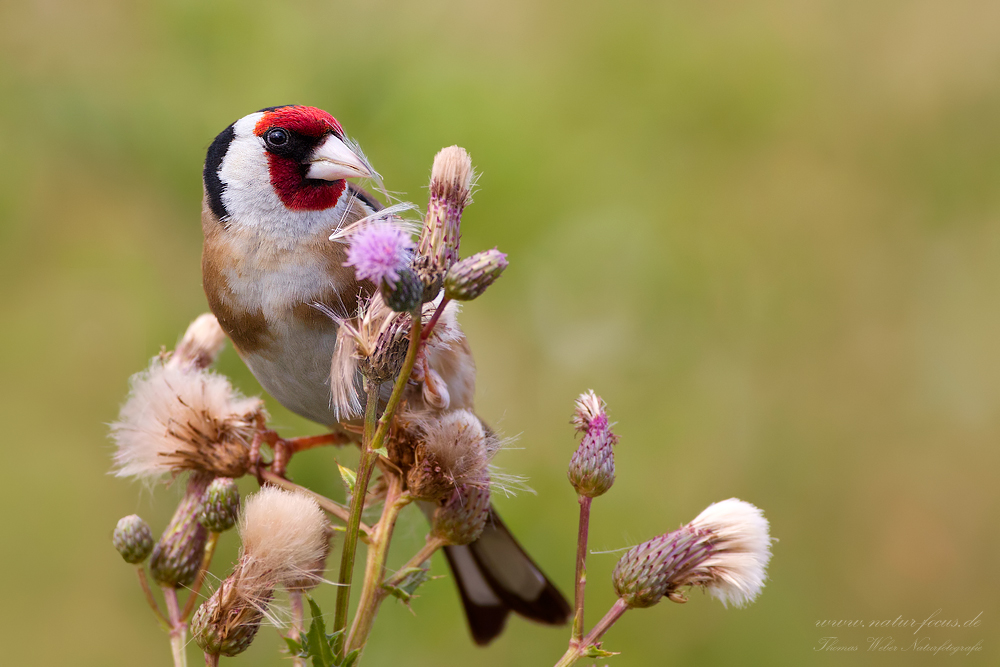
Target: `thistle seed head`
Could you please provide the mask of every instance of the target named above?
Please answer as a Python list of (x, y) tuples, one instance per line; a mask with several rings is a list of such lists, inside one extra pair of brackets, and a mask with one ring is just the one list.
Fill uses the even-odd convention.
[(300, 590), (317, 585), (321, 580), (322, 570), (329, 547), (330, 526), (318, 505), (306, 495), (267, 486), (247, 498), (239, 523), (242, 546), (238, 561), (233, 571), (199, 609), (192, 622), (192, 631), (196, 641), (203, 650), (212, 654), (231, 656), (246, 650), (256, 635), (262, 620), (266, 616), (275, 588), (281, 585)]
[(687, 601), (680, 589), (686, 586), (700, 586), (726, 605), (743, 606), (756, 598), (763, 586), (770, 554), (770, 540), (767, 522), (759, 508), (736, 499), (730, 499), (711, 506), (689, 524), (671, 533), (660, 536), (630, 549), (619, 561), (613, 573), (613, 581), (617, 595), (629, 606), (638, 608), (652, 606), (665, 596), (676, 602)]
[(411, 322), (410, 314), (393, 312), (384, 302), (382, 294), (377, 292), (360, 306), (356, 317), (337, 320), (339, 327), (337, 340), (331, 362), (331, 384), (332, 404), (341, 420), (359, 416), (362, 412), (358, 372), (371, 382), (381, 383), (395, 378), (402, 366), (406, 353)]
[(168, 474), (174, 475), (187, 470), (209, 474), (213, 476), (239, 477), (246, 473), (249, 463), (249, 447), (258, 421), (267, 418), (260, 398), (245, 398), (235, 390), (225, 377), (208, 371), (191, 367), (181, 368), (155, 357), (148, 369), (132, 377), (130, 394), (111, 430), (111, 435), (117, 446), (114, 461), (117, 475), (153, 480)]
[(146, 522), (137, 515), (133, 514), (119, 520), (113, 534), (113, 545), (127, 563), (134, 564), (142, 563), (150, 554), (153, 548), (153, 540), (150, 528)]
[(417, 435), (417, 444), (414, 450), (414, 463), (407, 473), (407, 487), (410, 493), (419, 499), (438, 500), (448, 497), (455, 488), (463, 486), (480, 486), (489, 484), (488, 465), (500, 447), (500, 439), (484, 427), (480, 419), (469, 410), (455, 410), (440, 416), (426, 416), (413, 422), (412, 429)]

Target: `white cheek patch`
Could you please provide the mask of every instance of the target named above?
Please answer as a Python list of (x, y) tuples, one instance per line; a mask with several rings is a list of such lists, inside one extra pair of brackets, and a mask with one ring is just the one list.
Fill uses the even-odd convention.
[(271, 186), (268, 162), (263, 140), (254, 134), (254, 128), (264, 113), (257, 112), (241, 119), (234, 125), (234, 137), (219, 170), (220, 179), (224, 185), (222, 200), (232, 220), (244, 225), (253, 221), (270, 219), (280, 214), (285, 208)]

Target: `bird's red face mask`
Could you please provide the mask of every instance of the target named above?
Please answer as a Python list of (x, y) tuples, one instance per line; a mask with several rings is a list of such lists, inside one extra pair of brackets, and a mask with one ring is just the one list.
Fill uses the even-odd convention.
[(335, 205), (346, 188), (345, 178), (371, 177), (373, 173), (362, 157), (345, 143), (343, 130), (335, 118), (325, 111), (313, 107), (299, 106), (283, 106), (264, 110), (264, 114), (254, 127), (254, 134), (262, 139), (267, 155), (271, 184), (284, 205), (291, 210), (309, 211), (326, 209)]

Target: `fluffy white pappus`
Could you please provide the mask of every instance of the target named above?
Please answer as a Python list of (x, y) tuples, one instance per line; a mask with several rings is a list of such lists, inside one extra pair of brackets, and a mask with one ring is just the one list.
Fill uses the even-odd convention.
[(300, 583), (304, 577), (319, 577), (314, 572), (317, 562), (325, 560), (331, 532), (324, 514), (316, 502), (305, 494), (292, 492), (265, 485), (259, 492), (247, 498), (240, 518), (239, 529), (242, 541), (241, 561), (244, 565), (244, 576), (250, 586), (255, 579), (262, 584), (283, 585), (293, 582)]
[(710, 572), (710, 580), (704, 584), (705, 589), (725, 605), (732, 604), (738, 607), (751, 603), (759, 594), (766, 579), (766, 569), (771, 557), (769, 525), (761, 510), (753, 505), (735, 498), (713, 503), (689, 524), (693, 529), (710, 532), (711, 553), (698, 568)]
[(435, 156), (432, 167), (430, 186), (432, 195), (456, 202), (463, 206), (468, 205), (471, 201), (470, 195), (477, 176), (473, 168), (471, 158), (465, 149), (454, 145), (441, 149)]
[(361, 389), (358, 385), (357, 374), (359, 362), (357, 338), (361, 335), (349, 319), (339, 322), (339, 329), (334, 351), (331, 361), (331, 405), (338, 420), (343, 421), (361, 415), (363, 411), (360, 399)]
[(204, 313), (198, 317), (191, 323), (169, 359), (167, 365), (182, 368), (190, 367), (197, 368), (205, 368), (211, 365), (219, 355), (226, 341), (226, 336), (217, 319), (212, 313)]
[(122, 408), (118, 419), (111, 427), (111, 435), (118, 447), (113, 459), (117, 476), (132, 476), (152, 481), (166, 474), (174, 474), (187, 470), (198, 470), (223, 476), (238, 477), (245, 473), (250, 445), (258, 418), (266, 418), (261, 399), (241, 396), (225, 377), (208, 371), (190, 367), (180, 368), (154, 357), (148, 369), (132, 376), (129, 396)]

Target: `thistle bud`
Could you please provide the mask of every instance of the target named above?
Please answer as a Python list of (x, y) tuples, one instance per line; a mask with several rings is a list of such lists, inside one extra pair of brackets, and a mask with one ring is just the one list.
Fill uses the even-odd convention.
[(494, 248), (494, 249), (481, 252), (458, 262), (449, 269), (444, 284), (446, 298), (466, 301), (475, 299), (482, 295), (485, 291), (501, 274), (509, 265), (505, 254)]
[(198, 517), (198, 521), (208, 530), (217, 533), (222, 533), (234, 526), (238, 516), (240, 505), (240, 497), (237, 482), (233, 478), (217, 477), (208, 486), (202, 499)]
[(272, 590), (258, 591), (254, 599), (241, 599), (237, 591), (237, 579), (231, 578), (224, 581), (218, 590), (198, 608), (191, 621), (191, 629), (194, 640), (203, 651), (210, 654), (230, 657), (240, 654), (250, 646), (260, 628), (263, 617), (263, 611), (273, 596)]
[(471, 159), (465, 150), (457, 146), (442, 149), (436, 156), (433, 163), (430, 186), (430, 196), (427, 213), (417, 249), (419, 255), (414, 265), (425, 287), (423, 301), (433, 300), (441, 288), (447, 270), (458, 260), (461, 216), (466, 205), (471, 202), (470, 195), (474, 176)]
[(607, 492), (613, 484), (615, 477), (614, 452), (613, 447), (618, 441), (618, 437), (611, 431), (603, 400), (591, 390), (579, 396), (573, 422), (577, 430), (583, 432), (584, 436), (569, 465), (568, 474), (569, 479), (579, 495), (594, 498)]
[(712, 505), (689, 524), (671, 533), (660, 536), (630, 549), (620, 560), (614, 569), (613, 580), (616, 593), (629, 607), (640, 608), (655, 605), (664, 595), (676, 602), (687, 601), (680, 589), (686, 586), (700, 586), (725, 604), (743, 606), (756, 598), (763, 586), (770, 557), (770, 538), (766, 519), (757, 507), (736, 499), (730, 499)]
[(395, 312), (410, 312), (422, 304), (423, 285), (416, 273), (409, 266), (399, 270), (399, 278), (394, 287), (383, 281), (380, 288), (385, 304)]
[(432, 535), (444, 539), (448, 544), (455, 545), (469, 544), (479, 538), (483, 531), (490, 514), (490, 493), (488, 484), (475, 485), (467, 484), (454, 489), (451, 495), (435, 510), (432, 521)]
[(115, 547), (125, 561), (131, 564), (138, 564), (143, 562), (149, 555), (153, 548), (153, 540), (150, 528), (146, 522), (137, 515), (133, 514), (119, 520), (113, 534), (112, 540)]
[(185, 493), (170, 522), (153, 549), (149, 565), (151, 576), (162, 585), (177, 588), (190, 585), (196, 577), (201, 563), (207, 538), (207, 530), (197, 521), (202, 497), (212, 477), (202, 474), (193, 474), (189, 479)]

